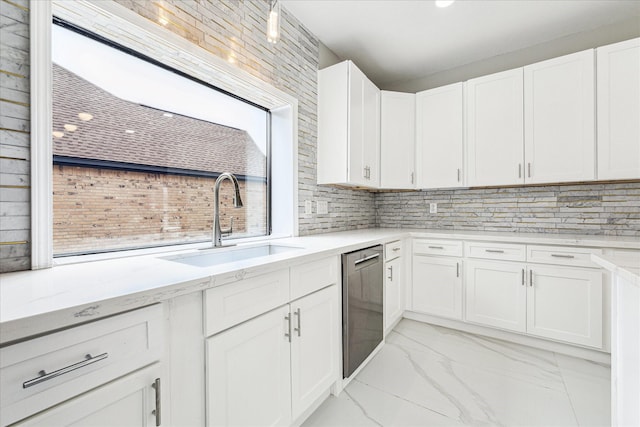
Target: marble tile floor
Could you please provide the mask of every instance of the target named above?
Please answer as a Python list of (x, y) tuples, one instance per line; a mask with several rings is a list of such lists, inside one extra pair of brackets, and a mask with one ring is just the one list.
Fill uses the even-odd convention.
[(551, 352), (404, 319), (388, 336), (384, 347), (338, 397), (331, 396), (304, 422), (303, 427), (330, 426), (507, 426), (610, 426), (610, 368), (604, 365)]

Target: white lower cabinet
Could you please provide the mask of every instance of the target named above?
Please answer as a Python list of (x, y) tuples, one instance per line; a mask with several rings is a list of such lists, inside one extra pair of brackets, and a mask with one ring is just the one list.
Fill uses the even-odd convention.
[(466, 281), (466, 320), (472, 322), (519, 332), (526, 332), (526, 307), (525, 264), (509, 262), (467, 259), (465, 275)]
[(598, 348), (602, 347), (603, 274), (599, 269), (595, 269), (538, 265), (529, 265), (529, 283), (527, 287), (527, 333), (539, 336)]
[(419, 255), (415, 254), (413, 260), (412, 311), (458, 319), (462, 319), (462, 276), (461, 272), (462, 264), (460, 258), (449, 258)]
[(122, 378), (72, 399), (14, 425), (23, 427), (32, 426), (40, 426), (44, 427), (57, 426), (120, 426), (141, 427), (162, 425), (162, 404), (156, 400), (161, 398), (160, 382), (161, 372), (160, 364), (156, 364), (130, 374)]
[(602, 348), (602, 314), (603, 294), (602, 273), (596, 269), (482, 260), (466, 260), (466, 317), (467, 321), (556, 340), (598, 348)]
[(384, 328), (386, 333), (391, 328), (402, 315), (403, 311), (402, 273), (402, 264), (403, 258), (396, 258), (385, 263), (384, 311)]
[(339, 326), (340, 312), (338, 287), (334, 285), (314, 293), (208, 338), (206, 346), (207, 424), (213, 426), (256, 426), (289, 425), (323, 394), (338, 377)]

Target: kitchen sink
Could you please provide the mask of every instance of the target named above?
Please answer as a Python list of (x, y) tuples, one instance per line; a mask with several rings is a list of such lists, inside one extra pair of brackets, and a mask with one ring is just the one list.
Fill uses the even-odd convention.
[(303, 249), (299, 247), (295, 247), (271, 244), (261, 244), (261, 245), (246, 247), (216, 248), (204, 250), (197, 253), (193, 253), (182, 255), (177, 255), (161, 258), (163, 259), (184, 264), (201, 267), (207, 267), (254, 258), (263, 257)]

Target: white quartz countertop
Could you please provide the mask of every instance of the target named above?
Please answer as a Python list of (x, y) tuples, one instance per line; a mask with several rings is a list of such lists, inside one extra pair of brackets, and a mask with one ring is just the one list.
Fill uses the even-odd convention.
[(640, 249), (640, 240), (636, 238), (581, 235), (556, 235), (529, 233), (512, 233), (407, 229), (368, 229), (272, 240), (272, 244), (292, 246), (301, 248), (283, 253), (206, 267), (191, 266), (162, 258), (169, 256), (199, 252), (194, 250), (122, 258), (63, 265), (48, 269), (0, 274), (0, 344), (16, 341), (34, 335), (173, 298), (282, 268), (406, 237), (440, 238), (557, 245), (604, 247)]
[(619, 276), (635, 286), (640, 287), (640, 256), (633, 258), (627, 257), (592, 254), (591, 257), (594, 262), (609, 271)]

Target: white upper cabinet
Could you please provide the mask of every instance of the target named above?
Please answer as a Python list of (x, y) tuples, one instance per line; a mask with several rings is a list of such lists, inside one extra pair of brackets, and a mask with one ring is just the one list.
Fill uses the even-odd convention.
[(466, 85), (467, 141), (467, 186), (511, 185), (524, 183), (524, 167), (523, 74), (523, 68), (520, 68), (469, 80)]
[(381, 141), (380, 172), (381, 182), (380, 187), (388, 189), (410, 189), (415, 188), (415, 123), (416, 95), (408, 93), (381, 91), (381, 117), (380, 124)]
[(601, 47), (596, 50), (597, 60), (597, 151), (598, 179), (631, 179), (640, 178), (640, 38)]
[(595, 178), (594, 67), (594, 50), (580, 52), (541, 62), (524, 67), (525, 143), (526, 183), (549, 183), (591, 180)]
[(463, 136), (464, 132), (463, 111), (463, 82), (421, 92), (416, 95), (416, 141), (418, 184), (418, 188), (434, 188), (461, 187), (463, 183)]
[(377, 188), (380, 183), (379, 165), (380, 161), (380, 90), (350, 61), (346, 61), (318, 71), (318, 125), (317, 178), (318, 184), (336, 184)]

